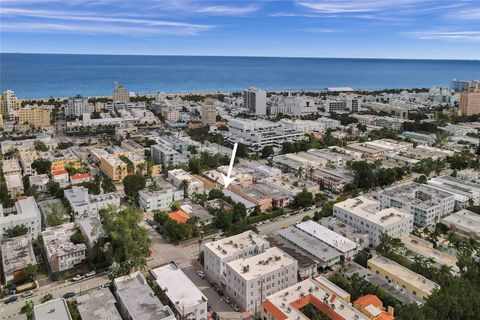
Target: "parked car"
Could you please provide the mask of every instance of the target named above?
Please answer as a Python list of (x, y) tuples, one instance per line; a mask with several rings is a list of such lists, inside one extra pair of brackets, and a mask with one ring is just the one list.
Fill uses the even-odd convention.
[(74, 281), (74, 282), (82, 280), (84, 277), (85, 276), (80, 275), (77, 275), (71, 279)]
[(210, 304), (207, 304), (207, 311), (211, 311), (212, 308)]
[(225, 296), (224, 295), (224, 293), (219, 289), (217, 292), (217, 294), (221, 297)]
[(237, 304), (232, 304), (231, 306), (237, 313), (239, 310), (239, 308)]
[(221, 320), (219, 315), (215, 312), (212, 313), (212, 318), (215, 320)]
[(10, 297), (4, 301), (4, 304), (7, 304), (12, 303), (18, 300), (18, 297), (15, 295), (14, 295)]
[(205, 278), (205, 273), (202, 271), (197, 271), (197, 275), (201, 277), (202, 279)]
[(91, 277), (95, 275), (97, 273), (95, 271), (91, 271), (87, 273), (86, 272), (85, 277)]
[(231, 299), (227, 296), (226, 295), (223, 299), (228, 305), (231, 301)]
[(73, 292), (68, 292), (64, 294), (63, 297), (65, 299), (69, 299), (75, 296), (76, 294)]
[(23, 298), (27, 298), (33, 296), (34, 292), (31, 290), (30, 290), (26, 292), (22, 295)]

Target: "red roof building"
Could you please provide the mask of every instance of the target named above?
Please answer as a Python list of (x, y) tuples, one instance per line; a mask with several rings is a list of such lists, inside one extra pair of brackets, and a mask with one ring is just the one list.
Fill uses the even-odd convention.
[(370, 319), (373, 320), (394, 320), (394, 308), (389, 306), (387, 312), (383, 306), (383, 302), (375, 295), (370, 294), (361, 297), (354, 301), (354, 307), (360, 311)]
[(178, 223), (186, 223), (190, 218), (190, 217), (187, 213), (182, 210), (176, 210), (178, 211), (173, 211), (168, 214), (171, 219), (176, 221)]

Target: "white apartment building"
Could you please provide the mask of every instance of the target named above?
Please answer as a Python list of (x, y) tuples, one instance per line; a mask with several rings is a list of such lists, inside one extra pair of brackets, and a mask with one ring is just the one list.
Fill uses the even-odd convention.
[(324, 126), (325, 130), (338, 128), (339, 127), (341, 126), (341, 122), (338, 120), (333, 119), (324, 117), (322, 117), (316, 120)]
[(244, 90), (244, 95), (243, 93), (244, 99), (244, 107), (249, 110), (253, 113), (257, 115), (266, 115), (266, 111), (267, 97), (266, 91), (261, 90), (256, 88), (251, 88)]
[(163, 305), (158, 297), (156, 296), (144, 277), (141, 272), (138, 271), (131, 274), (117, 278), (113, 280), (114, 294), (117, 299), (118, 307), (123, 319), (134, 320), (176, 320), (175, 315), (168, 305)]
[(176, 264), (170, 262), (170, 264), (151, 270), (151, 273), (155, 279), (158, 286), (168, 298), (170, 302), (175, 308), (176, 314), (182, 319), (208, 320), (207, 303), (207, 298), (200, 290), (185, 274)]
[(5, 176), (5, 182), (8, 193), (12, 199), (16, 199), (16, 197), (23, 194), (24, 192), (24, 187), (22, 179), (20, 175), (9, 175)]
[(189, 197), (195, 193), (204, 193), (204, 185), (202, 181), (196, 178), (182, 169), (175, 169), (168, 171), (168, 179), (175, 187), (184, 189), (186, 192), (185, 197)]
[(388, 207), (399, 208), (414, 215), (414, 224), (420, 226), (433, 226), (443, 218), (454, 210), (455, 206), (455, 199), (454, 194), (426, 185), (413, 182), (388, 189), (379, 194), (379, 199), (382, 208), (390, 208)]
[(99, 211), (104, 208), (106, 208), (110, 205), (119, 206), (120, 204), (120, 199), (118, 195), (114, 192), (109, 193), (105, 194), (95, 195), (91, 195), (88, 193), (88, 189), (82, 186), (78, 187), (75, 186), (70, 189), (64, 190), (64, 195), (76, 217), (76, 218), (85, 217), (99, 217)]
[(52, 273), (63, 271), (74, 267), (86, 259), (86, 245), (83, 243), (77, 244), (73, 244), (70, 239), (72, 235), (78, 232), (75, 223), (71, 222), (54, 227), (47, 228), (42, 233), (46, 256)]
[(343, 222), (365, 232), (369, 232), (369, 241), (372, 246), (378, 246), (380, 242), (380, 238), (382, 234), (387, 234), (394, 238), (399, 238), (404, 235), (410, 233), (413, 229), (413, 215), (395, 208), (380, 209), (380, 202), (375, 200), (360, 196), (361, 197), (351, 198), (339, 203), (334, 204), (333, 209), (333, 215)]
[(5, 176), (10, 175), (20, 175), (22, 174), (22, 170), (18, 159), (4, 159), (2, 162), (2, 171)]
[(16, 226), (23, 225), (28, 228), (28, 234), (33, 241), (37, 238), (41, 231), (41, 215), (38, 207), (34, 197), (25, 197), (27, 198), (20, 199), (16, 201), (15, 206), (12, 213), (8, 214), (5, 213), (2, 206), (0, 204), (0, 240), (3, 240), (5, 238), (4, 234), (7, 230)]
[(0, 142), (1, 151), (3, 155), (15, 149), (16, 149), (20, 152), (27, 151), (33, 151), (35, 148), (35, 141), (40, 141), (44, 143), (49, 149), (55, 149), (58, 144), (57, 139), (53, 139), (47, 134), (37, 135), (36, 139), (15, 140), (7, 140)]
[(226, 282), (225, 278), (226, 272), (226, 265), (230, 262), (242, 258), (250, 257), (264, 252), (268, 248), (270, 247), (269, 243), (260, 236), (252, 231), (248, 231), (223, 239), (222, 239), (204, 244), (204, 265), (206, 274), (208, 278), (220, 284), (224, 287), (226, 286)]
[(435, 188), (443, 190), (454, 194), (456, 205), (459, 207), (465, 207), (471, 203), (474, 205), (480, 205), (480, 184), (473, 182), (467, 181), (457, 178), (449, 176), (443, 176), (430, 179), (427, 184)]
[(361, 103), (359, 99), (358, 99), (356, 95), (352, 95), (341, 95), (335, 98), (331, 97), (330, 99), (325, 102), (325, 111), (327, 112), (350, 111), (355, 112), (359, 111), (361, 107)]
[(305, 139), (303, 132), (286, 128), (282, 123), (263, 120), (237, 119), (233, 119), (229, 121), (229, 139), (232, 143), (237, 142), (247, 145), (251, 151), (261, 151), (266, 146), (272, 146), (275, 148), (281, 148), (284, 141), (297, 141)]
[(288, 96), (279, 95), (271, 97), (271, 103), (268, 107), (269, 113), (271, 115), (275, 115), (279, 114), (299, 116), (306, 115), (317, 112), (317, 107), (312, 100), (303, 96)]
[(174, 201), (178, 201), (184, 198), (184, 192), (183, 188), (176, 188), (170, 185), (164, 185), (156, 187), (158, 189), (154, 189), (146, 188), (139, 191), (139, 204), (145, 211), (162, 210), (167, 210)]
[(227, 295), (231, 297), (238, 305), (241, 310), (249, 311), (253, 311), (258, 308), (266, 297), (295, 284), (297, 280), (298, 262), (277, 247), (273, 247), (268, 249), (264, 252), (254, 256), (238, 259), (228, 263), (226, 266), (226, 271)]
[(177, 166), (188, 162), (188, 158), (184, 155), (173, 149), (163, 145), (151, 145), (151, 156), (157, 164), (161, 164), (165, 169), (169, 166)]
[(67, 116), (82, 117), (82, 115), (86, 113), (90, 114), (94, 112), (95, 107), (88, 102), (88, 98), (77, 95), (77, 96), (69, 98), (68, 101), (67, 105), (65, 108), (65, 115)]
[(317, 121), (308, 120), (290, 119), (281, 119), (280, 122), (287, 129), (303, 132), (303, 133), (308, 132), (324, 132), (325, 130), (325, 126), (321, 123)]
[(314, 221), (313, 220), (298, 223), (295, 227), (316, 238), (324, 243), (328, 245), (342, 254), (347, 262), (351, 261), (358, 251), (360, 247), (353, 241), (329, 229)]

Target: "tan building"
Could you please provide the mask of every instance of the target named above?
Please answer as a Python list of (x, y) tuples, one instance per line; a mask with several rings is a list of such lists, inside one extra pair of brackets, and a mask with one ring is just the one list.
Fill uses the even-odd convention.
[(459, 103), (460, 110), (463, 116), (468, 116), (478, 114), (480, 114), (480, 81), (473, 81), (470, 85), (468, 92), (462, 92), (460, 96), (460, 105)]
[(368, 268), (380, 276), (385, 278), (390, 283), (392, 283), (401, 287), (406, 291), (420, 298), (425, 299), (431, 294), (433, 290), (439, 288), (438, 284), (412, 271), (393, 261), (381, 256), (377, 256), (367, 261)]
[(8, 90), (0, 94), (0, 114), (5, 117), (9, 115), (12, 111), (20, 109), (22, 101), (16, 97), (14, 92), (10, 90)]
[(40, 107), (37, 106), (33, 107), (28, 107), (17, 110), (18, 120), (18, 129), (21, 131), (25, 131), (31, 128), (40, 128), (38, 129), (49, 127), (51, 124), (51, 107)]
[(216, 121), (216, 111), (215, 104), (213, 100), (214, 99), (207, 97), (209, 98), (206, 98), (201, 110), (201, 120), (203, 125), (205, 126), (210, 125), (210, 126), (215, 125)]
[(115, 85), (113, 95), (113, 102), (119, 102), (126, 103), (130, 101), (130, 97), (129, 93), (125, 87), (120, 85), (119, 86), (117, 82), (115, 82)]
[(100, 168), (104, 174), (114, 181), (118, 181), (123, 180), (126, 175), (128, 174), (127, 165), (124, 161), (120, 160), (117, 156), (113, 155), (108, 155), (101, 158), (100, 163)]

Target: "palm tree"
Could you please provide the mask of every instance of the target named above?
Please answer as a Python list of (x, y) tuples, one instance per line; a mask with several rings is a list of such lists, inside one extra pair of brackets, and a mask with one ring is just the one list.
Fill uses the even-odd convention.
[(184, 191), (184, 196), (187, 197), (188, 197), (188, 189), (190, 182), (188, 180), (184, 179), (183, 181), (182, 179), (181, 185)]
[(303, 167), (299, 167), (297, 170), (297, 177), (302, 177), (303, 173), (304, 173), (304, 169)]

